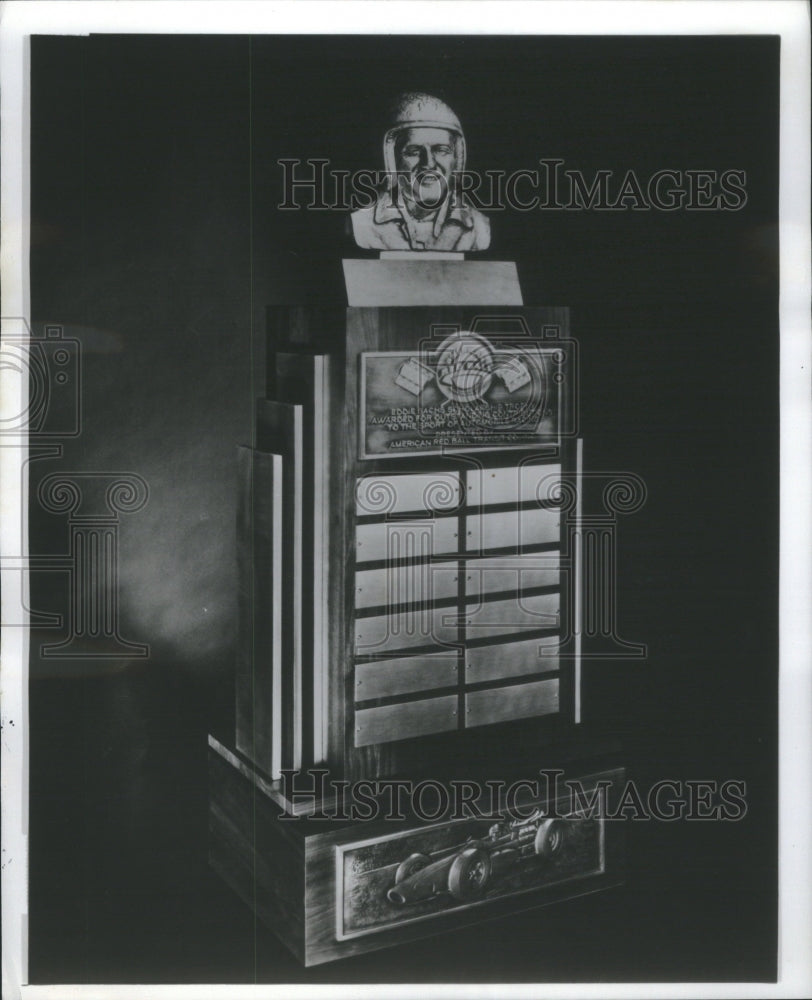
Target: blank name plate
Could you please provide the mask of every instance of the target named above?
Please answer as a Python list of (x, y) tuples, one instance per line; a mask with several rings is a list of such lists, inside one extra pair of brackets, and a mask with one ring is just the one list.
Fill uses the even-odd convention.
[(356, 512), (358, 516), (375, 515), (382, 516), (395, 513), (414, 512), (452, 511), (460, 507), (461, 493), (459, 474), (455, 472), (439, 473), (384, 476), (377, 475), (358, 479), (356, 489)]
[(355, 619), (355, 646), (357, 654), (375, 654), (421, 646), (439, 645), (448, 646), (457, 643), (459, 616), (456, 606), (437, 608), (421, 608), (400, 612), (392, 612), (372, 617)]
[(507, 687), (487, 689), (469, 692), (465, 696), (465, 726), (471, 727), (554, 713), (559, 711), (559, 678), (546, 679)]
[(439, 653), (397, 658), (360, 664), (355, 666), (355, 701), (361, 701), (380, 698), (457, 685), (458, 658), (456, 654)]
[(533, 629), (557, 628), (559, 624), (559, 593), (555, 593), (493, 601), (467, 605), (464, 617), (467, 639), (476, 639)]
[(359, 525), (356, 530), (356, 562), (408, 559), (425, 559), (434, 555), (458, 552), (460, 543), (457, 517), (439, 517), (433, 520), (421, 520), (398, 523), (376, 523)]
[(519, 502), (554, 500), (556, 496), (556, 485), (561, 479), (561, 467), (557, 464), (530, 464), (514, 467), (476, 469), (467, 473), (467, 503), (472, 506)]
[(424, 562), (390, 566), (357, 572), (355, 578), (355, 609), (429, 601), (453, 597), (457, 594), (459, 573), (457, 563), (436, 564)]
[(557, 509), (535, 508), (531, 509), (469, 516), (466, 520), (468, 551), (479, 549), (484, 550), (506, 548), (516, 549), (537, 545), (558, 543), (560, 539), (560, 513)]
[(470, 684), (536, 673), (553, 672), (559, 670), (559, 638), (551, 638), (525, 640), (471, 648), (466, 651), (466, 682)]
[(458, 718), (458, 699), (456, 695), (438, 697), (366, 709), (360, 709), (355, 711), (355, 746), (358, 747), (417, 737), (456, 729)]
[(512, 556), (493, 557), (470, 560), (465, 564), (465, 594), (472, 596), (500, 592), (517, 592), (539, 587), (559, 586), (559, 565), (560, 561), (558, 552), (550, 552)]

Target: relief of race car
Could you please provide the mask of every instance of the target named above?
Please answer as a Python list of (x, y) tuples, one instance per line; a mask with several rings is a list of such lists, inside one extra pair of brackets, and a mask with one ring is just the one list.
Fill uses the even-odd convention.
[(395, 874), (395, 883), (387, 892), (387, 899), (393, 904), (404, 905), (448, 893), (457, 901), (468, 902), (478, 899), (484, 894), (491, 880), (523, 859), (536, 857), (550, 859), (558, 855), (565, 845), (570, 821), (559, 817), (545, 817), (543, 810), (537, 810), (527, 818), (493, 823), (484, 839), (468, 839), (465, 843), (435, 853), (431, 856), (414, 852), (400, 863)]

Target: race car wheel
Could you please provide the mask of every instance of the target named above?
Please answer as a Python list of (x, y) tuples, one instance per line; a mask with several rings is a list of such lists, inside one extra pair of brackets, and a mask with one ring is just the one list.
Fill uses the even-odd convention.
[(541, 820), (534, 841), (535, 854), (547, 858), (555, 856), (562, 850), (566, 837), (566, 826), (560, 819), (554, 818)]
[(448, 880), (448, 888), (452, 897), (460, 901), (469, 901), (479, 898), (483, 893), (491, 874), (491, 859), (489, 853), (480, 847), (472, 846), (464, 849), (455, 859), (449, 871)]
[(430, 859), (425, 854), (419, 853), (413, 853), (401, 862), (398, 867), (395, 874), (395, 884), (398, 884), (430, 864)]

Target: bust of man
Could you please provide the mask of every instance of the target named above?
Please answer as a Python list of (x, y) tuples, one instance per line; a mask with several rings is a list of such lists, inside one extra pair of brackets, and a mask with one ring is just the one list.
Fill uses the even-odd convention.
[(490, 241), (490, 226), (487, 218), (457, 192), (456, 175), (465, 169), (466, 148), (464, 136), (457, 116), (442, 100), (424, 93), (405, 93), (398, 98), (391, 113), (383, 144), (387, 178), (373, 205), (353, 212), (351, 216), (353, 235), (359, 247), (377, 250), (444, 251), (461, 252), (487, 249)]

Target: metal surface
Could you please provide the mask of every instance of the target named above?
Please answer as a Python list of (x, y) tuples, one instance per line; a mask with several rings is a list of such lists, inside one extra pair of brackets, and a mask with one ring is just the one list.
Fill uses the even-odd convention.
[(560, 515), (557, 510), (539, 508), (469, 516), (466, 520), (467, 547), (469, 551), (485, 551), (493, 549), (526, 547), (543, 544), (552, 544), (559, 541)]
[(415, 563), (356, 572), (355, 579), (355, 609), (363, 609), (378, 606), (422, 602), (452, 597), (457, 594), (459, 572), (457, 563)]
[(455, 729), (457, 725), (457, 712), (458, 700), (456, 695), (445, 696), (355, 711), (355, 743), (356, 747), (416, 737)]
[(582, 521), (583, 459), (583, 439), (578, 438), (576, 448), (576, 487), (575, 530), (573, 534), (573, 552), (575, 571), (573, 616), (575, 624), (574, 698), (574, 721), (577, 725), (581, 720), (582, 634), (583, 627), (582, 616), (582, 571), (582, 534), (581, 525)]
[(356, 530), (356, 558), (358, 562), (412, 558), (427, 558), (433, 555), (457, 552), (459, 547), (458, 521), (457, 517), (441, 517), (433, 520), (424, 520), (400, 523), (382, 523), (359, 525)]
[[(431, 824), (335, 845), (335, 937), (340, 940), (368, 935), (439, 916), (450, 911), (484, 907), (492, 900), (572, 883), (589, 891), (587, 879), (600, 877), (617, 858), (606, 852), (606, 826), (603, 819), (590, 820), (581, 815), (568, 815), (569, 799), (559, 798), (555, 809), (565, 819), (545, 820), (546, 802), (537, 800), (520, 802), (526, 818), (506, 818), (501, 822), (476, 819)], [(608, 787), (621, 781), (621, 772), (606, 772), (585, 780), (585, 791), (605, 804)], [(552, 823), (558, 835), (558, 847), (551, 850), (543, 847), (541, 832)], [(474, 856), (485, 862), (475, 874), (464, 861)], [(456, 874), (466, 870), (471, 891), (465, 890)], [(605, 787), (595, 788), (599, 779)]]
[(494, 261), (465, 261), (462, 268), (457, 261), (431, 260), (422, 261), (396, 260), (346, 259), (342, 262), (347, 291), (348, 305), (353, 306), (451, 305), (455, 304), (500, 305), (521, 306), (522, 298), (515, 263)]
[(376, 475), (358, 479), (356, 489), (356, 513), (360, 516), (413, 512), (452, 511), (460, 505), (460, 488), (459, 474), (455, 472), (436, 472), (438, 473), (384, 476)]
[[(532, 346), (520, 349), (493, 343), (479, 333), (456, 330), (438, 344), (426, 344), (404, 351), (362, 352), (360, 374), (360, 458), (399, 459), (414, 453), (444, 455), (451, 451), (509, 450), (519, 448), (552, 448), (559, 440), (560, 397), (557, 383), (549, 377), (557, 352)], [(459, 405), (460, 409), (449, 409), (449, 400)]]
[(488, 689), (467, 693), (465, 697), (465, 727), (470, 727), (553, 713), (559, 710), (559, 681), (557, 677), (545, 680), (516, 685), (509, 687)]
[(548, 488), (561, 479), (561, 465), (548, 463), (499, 468), (485, 468), (467, 471), (467, 504), (472, 505), (484, 505), (531, 501), (549, 498)]
[(456, 654), (439, 653), (404, 657), (355, 665), (355, 701), (380, 698), (456, 685), (458, 658)]
[(470, 648), (466, 652), (466, 680), (469, 684), (555, 670), (559, 669), (558, 638), (535, 639)]
[(465, 566), (465, 593), (471, 596), (501, 592), (517, 592), (537, 587), (558, 586), (560, 577), (558, 552), (518, 556), (508, 556), (485, 558), (468, 561)]
[(501, 600), (467, 605), (464, 617), (466, 628), (466, 635), (470, 640), (531, 629), (557, 628), (559, 624), (559, 613), (560, 597), (557, 592), (518, 599)]
[(357, 654), (375, 654), (420, 646), (435, 645), (448, 646), (457, 641), (458, 630), (457, 626), (458, 612), (455, 606), (441, 608), (419, 609), (396, 613), (392, 612), (374, 617), (357, 619), (355, 623), (355, 646)]

